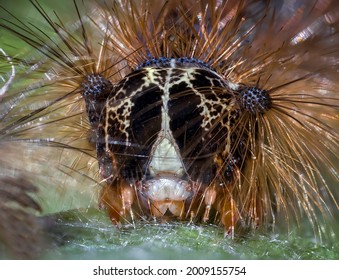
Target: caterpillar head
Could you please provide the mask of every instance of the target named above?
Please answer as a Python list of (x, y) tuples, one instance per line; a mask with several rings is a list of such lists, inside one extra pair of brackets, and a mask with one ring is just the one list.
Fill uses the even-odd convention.
[(228, 215), (223, 217), (223, 222), (227, 228), (231, 228), (240, 217), (238, 210), (231, 203), (231, 195), (227, 193), (234, 185), (248, 155), (248, 151), (245, 146), (249, 136), (242, 132), (238, 122), (244, 112), (261, 113), (269, 109), (270, 101), (267, 92), (254, 88), (241, 88), (227, 81), (206, 64), (194, 58), (161, 58), (145, 62), (119, 82), (113, 85), (101, 76), (90, 76), (84, 84), (84, 94), (88, 116), (96, 135), (96, 149), (100, 172), (107, 185), (102, 194), (101, 203), (109, 209), (111, 219), (116, 223), (134, 214), (161, 217), (172, 217), (208, 221), (211, 213), (217, 214), (225, 209), (225, 196), (230, 203), (227, 207), (231, 210)]

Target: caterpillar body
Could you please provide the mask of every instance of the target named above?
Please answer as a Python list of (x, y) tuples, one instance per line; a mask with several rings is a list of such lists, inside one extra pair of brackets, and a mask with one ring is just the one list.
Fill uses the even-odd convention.
[[(306, 216), (317, 236), (322, 236), (323, 221), (338, 216), (338, 100), (338, 26), (339, 18), (336, 1), (285, 1), (281, 3), (261, 1), (160, 1), (125, 1), (74, 1), (72, 9), (76, 17), (67, 23), (58, 12), (51, 14), (37, 1), (30, 1), (41, 17), (38, 23), (17, 18), (7, 8), (1, 8), (6, 15), (0, 26), (32, 48), (29, 53), (4, 45), (2, 57), (3, 73), (9, 73), (2, 87), (0, 121), (1, 176), (6, 199), (15, 178), (40, 178), (40, 184), (73, 189), (75, 197), (86, 189), (91, 195), (88, 204), (93, 204), (93, 198), (98, 194), (99, 207), (105, 210), (113, 223), (119, 225), (142, 220), (180, 220), (198, 223), (213, 223), (221, 225), (230, 238), (242, 230), (268, 229), (277, 224), (290, 225)], [(20, 205), (39, 209), (34, 201)]]

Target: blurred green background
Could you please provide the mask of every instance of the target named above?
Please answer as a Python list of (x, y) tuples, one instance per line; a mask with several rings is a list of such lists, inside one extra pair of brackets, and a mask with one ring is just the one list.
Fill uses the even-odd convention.
[(148, 223), (138, 222), (133, 226), (126, 226), (120, 229), (112, 226), (106, 215), (102, 212), (95, 209), (82, 209), (58, 213), (57, 223), (50, 235), (57, 246), (52, 247), (43, 257), (49, 259), (212, 259), (260, 259), (264, 260), (269, 259), (311, 259), (315, 260), (339, 258), (339, 249), (338, 242), (327, 240), (322, 244), (315, 242), (312, 231), (304, 232), (293, 230), (288, 234), (279, 233), (277, 232), (268, 234), (258, 232), (236, 237), (234, 240), (224, 237), (223, 229), (214, 225), (196, 225), (185, 223), (173, 222), (169, 224)]

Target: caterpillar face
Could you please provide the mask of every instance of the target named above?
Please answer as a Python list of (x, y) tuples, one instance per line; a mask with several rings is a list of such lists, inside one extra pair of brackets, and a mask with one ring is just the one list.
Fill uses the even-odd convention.
[[(217, 193), (228, 188), (243, 165), (243, 160), (247, 157), (244, 145), (248, 138), (243, 132), (242, 136), (235, 125), (241, 115), (242, 110), (261, 112), (268, 109), (270, 104), (269, 97), (265, 92), (255, 88), (251, 89), (244, 88), (237, 93), (239, 86), (232, 85), (205, 64), (193, 58), (162, 58), (149, 65), (144, 64), (113, 86), (110, 81), (100, 76), (90, 76), (84, 84), (83, 95), (86, 101), (87, 113), (96, 135), (96, 151), (101, 175), (108, 185), (102, 196), (102, 203), (108, 207), (111, 219), (115, 222), (119, 222), (138, 200), (140, 210), (156, 217), (170, 216), (193, 219), (204, 213), (202, 218), (205, 222), (209, 219), (209, 213), (216, 200)], [(117, 197), (123, 198), (121, 204), (112, 203)]]
[[(168, 213), (182, 218), (188, 214), (184, 209), (190, 209), (192, 216), (199, 210), (192, 205), (204, 195), (210, 206), (214, 203), (216, 192), (224, 182), (216, 178), (217, 173), (228, 181), (232, 179), (232, 172), (228, 172), (232, 163), (236, 168), (235, 155), (240, 157), (239, 148), (231, 150), (233, 146), (232, 127), (239, 114), (239, 108), (236, 103), (235, 96), (225, 81), (216, 73), (209, 68), (191, 63), (181, 63), (171, 58), (169, 65), (144, 67), (133, 72), (113, 87), (111, 91), (107, 91), (104, 106), (100, 105), (95, 110), (98, 116), (92, 123), (97, 127), (96, 149), (99, 162), (100, 173), (113, 189), (123, 180), (126, 188), (136, 189), (136, 194), (144, 209), (156, 216), (162, 216)], [(87, 109), (97, 104), (87, 97)], [(209, 196), (205, 193), (208, 188)], [(128, 201), (133, 201), (132, 196)], [(89, 93), (85, 92), (85, 98)]]

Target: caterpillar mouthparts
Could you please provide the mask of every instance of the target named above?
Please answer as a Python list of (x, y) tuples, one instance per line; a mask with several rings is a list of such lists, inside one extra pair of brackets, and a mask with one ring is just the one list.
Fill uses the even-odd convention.
[(36, 1), (30, 1), (42, 17), (38, 24), (17, 17), (2, 7), (7, 17), (0, 22), (0, 26), (32, 48), (31, 54), (0, 45), (4, 50), (1, 63), (5, 72), (17, 71), (3, 87), (0, 118), (1, 176), (26, 177), (43, 184), (73, 188), (80, 193), (85, 186), (100, 190), (98, 207), (105, 209), (113, 224), (132, 223), (139, 219), (169, 219), (220, 224), (231, 237), (245, 229), (269, 228), (280, 223), (287, 226), (306, 215), (316, 235), (322, 236), (323, 222), (338, 214), (338, 134), (339, 80), (337, 68), (339, 20), (336, 1), (317, 1), (313, 3), (285, 1), (280, 5), (263, 1), (189, 1), (189, 5), (178, 1), (125, 1), (91, 2), (74, 1), (74, 13), (78, 18), (65, 23), (56, 11), (53, 17)]

